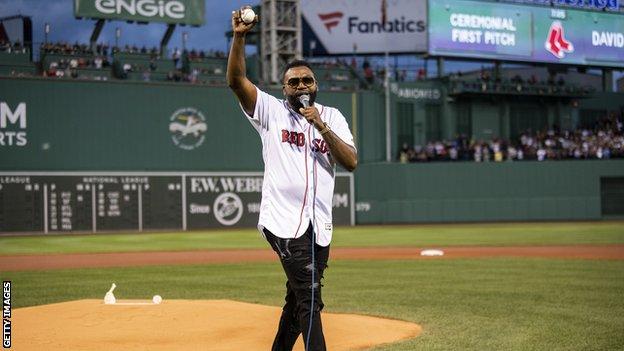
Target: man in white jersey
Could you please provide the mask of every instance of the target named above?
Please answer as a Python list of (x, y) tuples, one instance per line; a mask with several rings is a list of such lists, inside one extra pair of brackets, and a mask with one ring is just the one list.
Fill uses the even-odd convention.
[(272, 347), (272, 351), (290, 351), (299, 335), (303, 332), (303, 339), (306, 350), (326, 350), (321, 321), (320, 312), (324, 306), (321, 297), (321, 278), (327, 263), (332, 233), (332, 203), (336, 162), (351, 172), (357, 167), (357, 155), (352, 136), (344, 116), (335, 108), (324, 106), (315, 102), (318, 86), (312, 70), (305, 61), (295, 61), (288, 64), (282, 77), (284, 100), (278, 99), (260, 90), (246, 78), (244, 46), (245, 35), (259, 19), (246, 25), (241, 19), (239, 10), (232, 13), (233, 41), (228, 61), (227, 78), (229, 87), (234, 91), (247, 118), (261, 137), (263, 147), (262, 154), (265, 166), (261, 207), (258, 227), (279, 257), (287, 278), (285, 303), (275, 339)]

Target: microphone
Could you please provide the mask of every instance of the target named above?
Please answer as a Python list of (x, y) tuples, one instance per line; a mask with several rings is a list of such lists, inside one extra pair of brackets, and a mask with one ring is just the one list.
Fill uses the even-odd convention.
[(303, 106), (304, 108), (308, 108), (310, 105), (310, 97), (308, 94), (304, 94), (299, 96), (299, 100)]

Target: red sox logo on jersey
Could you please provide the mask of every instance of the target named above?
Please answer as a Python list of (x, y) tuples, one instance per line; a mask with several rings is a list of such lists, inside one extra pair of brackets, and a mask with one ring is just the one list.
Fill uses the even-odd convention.
[[(305, 134), (293, 131), (290, 131), (283, 129), (281, 134), (283, 143), (287, 143), (301, 147), (305, 145)], [(311, 148), (313, 152), (319, 152), (323, 154), (328, 153), (329, 149), (325, 141), (321, 139), (313, 139), (312, 144), (312, 148)]]

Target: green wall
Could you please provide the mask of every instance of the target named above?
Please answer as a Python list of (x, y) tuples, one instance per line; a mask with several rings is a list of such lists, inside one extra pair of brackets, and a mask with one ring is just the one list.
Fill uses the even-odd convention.
[[(262, 170), (261, 139), (243, 115), (232, 92), (224, 87), (195, 86), (188, 84), (147, 84), (140, 82), (107, 82), (30, 79), (0, 79), (0, 101), (6, 103), (14, 113), (19, 103), (26, 103), (27, 127), (24, 131), (11, 124), (0, 132), (27, 132), (26, 146), (0, 146), (0, 170), (189, 170)], [(188, 106), (204, 114), (207, 130), (196, 138), (189, 135), (184, 144), (195, 145), (203, 135), (203, 142), (191, 151), (175, 146), (169, 127), (173, 113)], [(317, 100), (321, 103), (339, 108), (352, 125), (352, 93), (336, 92), (320, 92)], [(281, 96), (281, 91), (269, 91), (276, 96)]]
[[(392, 83), (390, 90), (390, 108), (392, 137), (391, 148), (392, 159), (396, 159), (400, 148), (398, 135), (403, 133), (398, 129), (407, 127), (398, 121), (400, 113), (411, 113), (413, 117), (413, 124), (411, 133), (413, 137), (412, 145), (416, 144), (423, 145), (431, 138), (427, 136), (434, 130), (439, 130), (439, 139), (448, 139), (454, 136), (456, 128), (455, 124), (456, 116), (450, 108), (447, 102), (447, 88), (439, 82), (433, 81), (419, 81), (417, 82), (410, 82)], [(385, 98), (384, 91), (377, 92), (380, 100), (379, 125), (377, 131), (382, 139), (380, 145), (381, 154), (372, 161), (380, 161), (385, 160)], [(400, 111), (399, 104), (404, 105)], [(436, 109), (438, 113), (432, 113)]]
[[(99, 81), (0, 78), (0, 102), (5, 102), (13, 111), (21, 101), (27, 104), (27, 146), (0, 146), (0, 170), (193, 170), (204, 171), (227, 170), (261, 170), (262, 166), (259, 137), (242, 115), (234, 95), (225, 87), (196, 86), (187, 84)], [(513, 130), (542, 127), (547, 124), (558, 123), (565, 127), (574, 127), (579, 121), (579, 111), (602, 110), (618, 111), (624, 108), (624, 94), (603, 94), (591, 99), (580, 100), (578, 107), (573, 107), (570, 101), (540, 100), (516, 96), (493, 99), (487, 96), (449, 97), (443, 83), (432, 81), (393, 84), (391, 93), (392, 157), (396, 158), (399, 147), (398, 134), (411, 136), (412, 144), (424, 144), (432, 138), (451, 139), (459, 132), (486, 140), (492, 137), (510, 138)], [(355, 135), (360, 163), (380, 162), (385, 160), (385, 100), (383, 91), (365, 91), (355, 92), (321, 91), (318, 97), (320, 103), (338, 108), (346, 117)], [(202, 144), (192, 150), (184, 150), (174, 144), (169, 127), (174, 111), (191, 106), (204, 114), (207, 127)], [(275, 90), (269, 92), (281, 98), (283, 92)], [(407, 112), (411, 125), (405, 126)], [(15, 126), (9, 126), (7, 130), (16, 132)], [(537, 115), (543, 116), (543, 120), (535, 119)]]
[[(243, 116), (234, 95), (226, 88), (162, 83), (80, 81), (0, 78), (0, 101), (13, 110), (22, 102), (27, 103), (27, 127), (23, 130), (12, 123), (0, 132), (27, 132), (26, 146), (0, 146), (0, 171), (257, 171), (263, 169), (260, 138)], [(319, 92), (318, 102), (339, 108), (355, 132), (360, 166), (355, 174), (357, 202), (370, 203), (370, 210), (357, 215), (358, 223), (518, 220), (600, 219), (600, 176), (624, 176), (624, 161), (561, 161), (555, 162), (388, 164), (379, 162), (385, 160), (385, 116), (383, 91), (347, 92)], [(469, 111), (472, 120), (463, 126), (475, 132), (493, 128), (499, 130), (509, 128), (509, 102), (499, 109), (494, 103), (483, 108), (484, 100), (456, 101), (447, 97), (446, 89), (435, 82), (405, 84), (392, 92), (393, 135), (397, 136), (396, 105), (402, 103), (402, 113), (413, 113), (413, 137), (422, 141), (431, 130), (426, 123), (437, 117), (441, 138), (451, 138), (459, 128), (458, 110)], [(184, 150), (174, 144), (169, 126), (174, 111), (191, 106), (203, 113), (207, 127), (202, 144), (192, 150)], [(392, 144), (394, 158), (399, 145)], [(549, 114), (561, 107), (552, 105)], [(269, 91), (276, 96), (281, 96), (281, 91)], [(565, 107), (563, 113), (569, 113), (570, 107)], [(497, 118), (496, 108), (503, 117)]]
[(375, 162), (385, 160), (385, 108), (383, 95), (372, 91), (364, 91), (356, 94), (357, 100), (356, 115), (355, 124), (350, 124), (356, 131), (356, 144), (358, 148), (358, 160), (360, 163)]
[(600, 186), (600, 177), (624, 177), (624, 160), (596, 161), (574, 161), (482, 163), (374, 164), (360, 165), (356, 173), (356, 203), (369, 203), (371, 210), (356, 212), (356, 223), (464, 222), (469, 221), (574, 220), (601, 219)]
[[(224, 88), (213, 88), (209, 89), (188, 85), (99, 82), (87, 82), (14, 79), (0, 79), (0, 99), (15, 109), (19, 102), (27, 103), (27, 145), (23, 147), (1, 147), (0, 152), (2, 170), (205, 170), (219, 169), (246, 170), (261, 168), (260, 141), (256, 133), (242, 115), (232, 93)], [(192, 107), (202, 112), (205, 117), (207, 126), (203, 143), (194, 150), (184, 150), (174, 145), (169, 127), (171, 116), (177, 109)]]

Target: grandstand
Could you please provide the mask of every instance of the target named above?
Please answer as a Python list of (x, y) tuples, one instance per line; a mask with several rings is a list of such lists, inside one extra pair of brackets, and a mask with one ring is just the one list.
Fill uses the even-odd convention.
[[(182, 82), (211, 85), (224, 85), (227, 60), (223, 52), (187, 50), (173, 54), (163, 58), (155, 47), (150, 50), (127, 46), (123, 48), (112, 47), (108, 55), (108, 48), (101, 43), (96, 50), (89, 50), (87, 44), (46, 43), (40, 46), (40, 62), (31, 62), (29, 49), (14, 46), (8, 43), (0, 49), (0, 75), (5, 76), (20, 76), (77, 79), (106, 80), (111, 79), (152, 82)], [(351, 91), (359, 89), (361, 78), (355, 70), (341, 61), (328, 59), (311, 61), (317, 75), (321, 89), (330, 91), (345, 90)], [(248, 73), (252, 81), (259, 81), (257, 58), (251, 55), (248, 59)]]
[(0, 44), (0, 76), (32, 76), (36, 73), (36, 69), (30, 58), (30, 50), (19, 43), (13, 43), (5, 42)]

